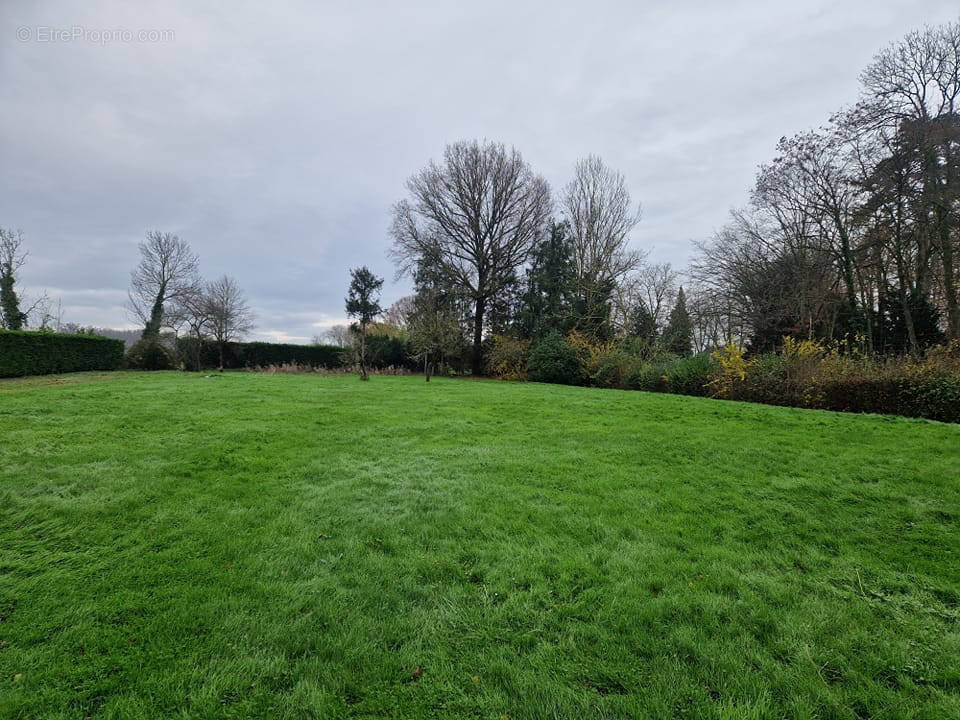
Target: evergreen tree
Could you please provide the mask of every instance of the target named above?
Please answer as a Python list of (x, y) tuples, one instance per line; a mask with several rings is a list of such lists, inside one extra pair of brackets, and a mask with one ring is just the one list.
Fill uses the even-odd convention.
[(657, 340), (657, 329), (656, 322), (645, 302), (639, 301), (633, 313), (630, 325), (627, 329), (627, 335), (645, 342), (650, 346)]
[(572, 304), (572, 325), (577, 329), (595, 338), (601, 342), (606, 342), (614, 336), (614, 329), (611, 321), (612, 305), (613, 296), (616, 289), (616, 282), (612, 279), (603, 279), (592, 283), (587, 292), (580, 293)]
[(348, 316), (356, 318), (361, 337), (360, 354), (361, 380), (368, 380), (366, 365), (366, 341), (367, 327), (382, 311), (379, 301), (379, 296), (384, 280), (375, 276), (367, 267), (350, 270), (351, 281), (345, 303), (345, 308)]
[(0, 271), (0, 316), (3, 320), (3, 326), (10, 330), (19, 330), (23, 328), (27, 316), (19, 310), (19, 298), (14, 289), (14, 277), (5, 266)]
[(686, 306), (685, 294), (681, 285), (679, 289), (675, 304), (670, 314), (668, 324), (664, 334), (665, 349), (680, 356), (686, 356), (692, 354), (693, 329), (692, 322)]
[(539, 338), (554, 330), (564, 333), (569, 329), (574, 272), (572, 258), (572, 248), (569, 238), (569, 225), (565, 222), (552, 224), (549, 237), (539, 243), (532, 254), (531, 263), (525, 277), (525, 289), (521, 298), (517, 321), (519, 335), (526, 338)]

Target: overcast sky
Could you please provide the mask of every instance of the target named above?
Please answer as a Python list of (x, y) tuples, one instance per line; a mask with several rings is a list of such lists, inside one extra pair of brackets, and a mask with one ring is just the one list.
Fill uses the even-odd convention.
[(408, 292), (387, 258), (390, 205), (404, 196), (404, 180), (458, 138), (485, 138), (516, 146), (557, 191), (567, 182), (577, 159), (593, 152), (624, 174), (644, 217), (632, 240), (655, 260), (685, 266), (692, 240), (706, 238), (724, 222), (729, 208), (744, 203), (757, 165), (771, 158), (777, 138), (819, 125), (858, 94), (857, 76), (876, 51), (915, 27), (958, 19), (956, 1), (676, 2), (490, 2), (258, 2), (202, 3), (56, 2), (2, 0), (0, 7), (0, 226), (23, 229), (31, 257), (21, 277), (27, 291), (62, 299), (64, 321), (111, 327), (134, 327), (123, 308), (130, 271), (138, 259), (137, 245), (148, 228), (174, 232), (192, 244), (207, 278), (227, 273), (237, 277), (258, 317), (257, 338), (305, 342), (342, 318), (349, 267), (365, 264), (386, 277), (385, 304)]

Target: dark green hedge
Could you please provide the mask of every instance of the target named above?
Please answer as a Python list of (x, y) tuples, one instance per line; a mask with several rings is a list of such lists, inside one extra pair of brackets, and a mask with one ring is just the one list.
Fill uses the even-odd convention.
[[(342, 365), (341, 355), (343, 351), (340, 347), (329, 345), (306, 345), (251, 342), (249, 343), (226, 343), (224, 350), (224, 367), (228, 369), (237, 369), (294, 363), (316, 367), (337, 368)], [(197, 340), (189, 338), (179, 338), (176, 345), (179, 356), (185, 366), (192, 367), (196, 364), (197, 352)], [(218, 344), (211, 341), (203, 341), (200, 345), (199, 359), (201, 368), (214, 368), (219, 366)]]
[[(237, 369), (294, 363), (313, 367), (338, 368), (344, 365), (344, 349), (334, 345), (306, 345), (251, 342), (247, 343), (227, 343), (224, 349), (224, 368)], [(412, 360), (413, 350), (408, 340), (382, 335), (369, 335), (367, 339), (367, 355), (368, 365), (373, 368), (396, 367), (417, 368), (416, 363)], [(197, 340), (186, 337), (177, 339), (176, 350), (181, 362), (188, 368), (197, 368)], [(219, 366), (218, 346), (214, 341), (203, 341), (200, 345), (199, 359), (201, 368), (214, 368)]]
[(408, 339), (378, 334), (367, 336), (366, 345), (367, 362), (370, 368), (403, 367), (412, 370), (419, 369), (419, 363), (413, 359), (414, 352), (412, 344)]
[(0, 377), (11, 377), (95, 370), (115, 370), (122, 366), (124, 354), (124, 341), (92, 335), (55, 333), (43, 331), (14, 331), (0, 330)]

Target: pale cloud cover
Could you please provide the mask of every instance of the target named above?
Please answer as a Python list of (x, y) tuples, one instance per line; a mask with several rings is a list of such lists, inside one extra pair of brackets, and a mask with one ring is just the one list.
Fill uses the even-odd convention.
[[(167, 3), (83, 2), (5, 2), (0, 9), (0, 85), (5, 106), (0, 118), (0, 225), (23, 229), (31, 255), (22, 280), (31, 292), (43, 287), (63, 302), (65, 320), (104, 326), (132, 326), (123, 309), (130, 268), (137, 262), (137, 245), (148, 228), (176, 232), (195, 247), (206, 275), (234, 274), (257, 312), (259, 338), (302, 342), (342, 319), (348, 268), (365, 263), (388, 279), (383, 298), (389, 303), (409, 290), (406, 281), (395, 282), (387, 251), (390, 205), (403, 196), (405, 179), (454, 139), (489, 138), (515, 146), (559, 190), (579, 157), (593, 152), (622, 172), (645, 213), (632, 241), (659, 261), (685, 265), (693, 239), (703, 239), (724, 221), (729, 207), (744, 203), (756, 165), (770, 158), (778, 137), (816, 126), (857, 96), (857, 76), (876, 51), (914, 27), (957, 19), (955, 2), (683, 2), (654, 5), (633, 2), (553, 3), (215, 3)], [(160, 41), (111, 38), (118, 31), (172, 31)], [(82, 37), (40, 40), (41, 32), (77, 29)]]

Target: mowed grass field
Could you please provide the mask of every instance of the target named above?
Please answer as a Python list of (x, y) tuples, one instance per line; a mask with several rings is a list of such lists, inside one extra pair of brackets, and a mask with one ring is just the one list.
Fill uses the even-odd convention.
[(114, 373), (0, 382), (0, 718), (637, 718), (960, 718), (960, 427), (923, 421), (836, 414), (663, 395), (540, 385), (410, 377), (352, 377)]

